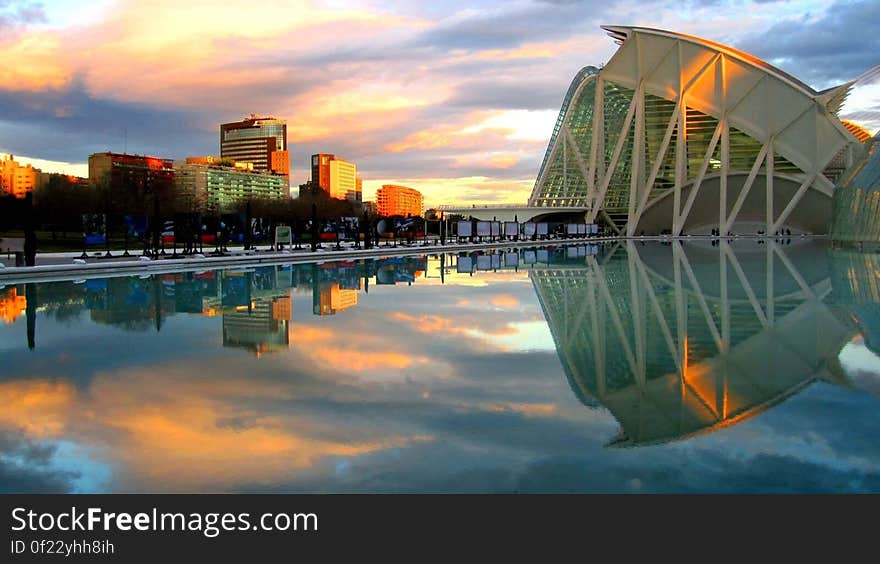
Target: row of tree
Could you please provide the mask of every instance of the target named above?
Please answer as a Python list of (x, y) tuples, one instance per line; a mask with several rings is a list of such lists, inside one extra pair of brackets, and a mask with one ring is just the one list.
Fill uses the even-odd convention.
[[(156, 252), (160, 246), (160, 233), (169, 221), (179, 224), (179, 236), (192, 230), (189, 224), (197, 222), (196, 232), (206, 225), (213, 234), (213, 226), (228, 224), (224, 219), (234, 214), (242, 227), (258, 219), (264, 234), (272, 234), (277, 224), (291, 225), (295, 233), (310, 233), (314, 222), (325, 222), (344, 217), (365, 217), (361, 206), (346, 200), (332, 198), (322, 190), (304, 192), (296, 199), (253, 198), (241, 201), (228, 210), (208, 209), (195, 198), (176, 189), (172, 176), (111, 174), (96, 182), (85, 183), (63, 175), (53, 175), (26, 200), (0, 196), (0, 233), (31, 230), (46, 233), (59, 244), (72, 239), (77, 240), (85, 234), (84, 215), (105, 216), (108, 249), (110, 239), (121, 240), (124, 236), (127, 249), (132, 216), (146, 219), (147, 231), (144, 237), (147, 249)], [(246, 248), (251, 242), (251, 229), (244, 229)], [(178, 242), (193, 237), (177, 237)]]
[[(128, 215), (158, 216), (162, 218), (170, 218), (179, 213), (195, 213), (205, 216), (218, 216), (222, 213), (243, 213), (248, 205), (255, 217), (272, 218), (282, 221), (311, 218), (313, 203), (317, 206), (318, 217), (325, 219), (361, 215), (352, 202), (332, 198), (323, 192), (305, 194), (297, 199), (259, 199), (241, 200), (233, 209), (210, 210), (175, 190), (173, 182), (158, 178), (147, 184), (123, 185), (110, 179), (89, 184), (78, 182), (62, 175), (51, 175), (48, 181), (33, 192), (33, 210), (39, 230), (66, 232), (80, 232), (82, 228), (82, 215), (91, 213), (117, 217)], [(0, 230), (21, 229), (21, 208), (25, 202), (9, 197), (0, 197)]]

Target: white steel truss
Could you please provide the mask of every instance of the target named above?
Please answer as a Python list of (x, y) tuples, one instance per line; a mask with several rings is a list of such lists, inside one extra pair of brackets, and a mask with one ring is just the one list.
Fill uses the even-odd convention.
[[(555, 137), (528, 204), (535, 207), (582, 206), (589, 223), (606, 214), (626, 218), (625, 235), (635, 236), (647, 211), (672, 197), (666, 228), (675, 236), (692, 227), (711, 226), (726, 236), (747, 210), (750, 222), (761, 212), (764, 231), (770, 235), (788, 225), (802, 201), (813, 191), (828, 199), (828, 213), (833, 186), (826, 170), (837, 155), (849, 155), (859, 142), (828, 107), (830, 99), (764, 62), (735, 49), (690, 36), (637, 27), (605, 27), (622, 45), (604, 68), (583, 78), (566, 100)], [(704, 202), (697, 217), (693, 217), (697, 200), (715, 198), (718, 215), (707, 217)], [(754, 210), (756, 198), (748, 198), (762, 175), (763, 210)], [(733, 187), (729, 179), (742, 176), (746, 180)], [(775, 209), (781, 193), (786, 197), (781, 210)]]

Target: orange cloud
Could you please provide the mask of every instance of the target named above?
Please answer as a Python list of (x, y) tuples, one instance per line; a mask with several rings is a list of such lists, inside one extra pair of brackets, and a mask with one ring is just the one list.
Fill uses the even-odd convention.
[(59, 60), (63, 53), (60, 39), (49, 31), (14, 36), (5, 40), (0, 39), (0, 44), (5, 62), (0, 67), (0, 88), (13, 91), (58, 90), (70, 83), (73, 71)]
[(56, 435), (63, 430), (76, 399), (76, 391), (69, 383), (40, 380), (20, 380), (0, 383), (0, 405), (4, 406), (0, 413), (0, 425), (17, 427), (32, 437), (41, 438)]
[(381, 369), (400, 369), (407, 368), (415, 364), (423, 364), (429, 361), (424, 357), (414, 356), (396, 352), (372, 352), (328, 346), (314, 349), (310, 352), (310, 357), (326, 366), (342, 372), (360, 372)]
[(491, 304), (501, 308), (513, 308), (519, 306), (520, 304), (519, 300), (516, 297), (509, 294), (499, 294), (492, 297)]
[(329, 341), (333, 339), (334, 333), (329, 329), (297, 324), (291, 324), (289, 332), (292, 341), (299, 343), (311, 343), (316, 342)]
[(147, 370), (135, 370), (101, 376), (93, 381), (87, 392), (79, 392), (67, 382), (17, 381), (0, 384), (1, 428), (20, 430), (31, 440), (72, 440), (98, 461), (106, 460), (119, 468), (116, 477), (123, 489), (175, 490), (180, 491), (223, 489), (242, 484), (271, 484), (310, 470), (329, 457), (351, 457), (428, 440), (430, 436), (375, 435), (357, 440), (333, 439), (335, 426), (287, 412), (267, 412), (249, 407), (248, 398), (262, 397), (274, 399), (291, 395), (286, 385), (266, 381), (256, 384), (249, 378), (194, 378), (188, 367), (151, 367)]
[(491, 326), (487, 328), (478, 328), (476, 322), (469, 323), (463, 319), (454, 320), (447, 317), (426, 314), (417, 316), (397, 312), (390, 315), (390, 319), (406, 323), (414, 330), (421, 333), (434, 334), (448, 334), (474, 336), (479, 335), (486, 335), (495, 336), (510, 335), (518, 333), (517, 329), (508, 325)]

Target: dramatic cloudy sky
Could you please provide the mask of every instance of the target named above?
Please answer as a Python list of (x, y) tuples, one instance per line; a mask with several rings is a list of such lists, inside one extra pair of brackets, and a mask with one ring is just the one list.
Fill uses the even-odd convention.
[[(854, 77), (880, 62), (880, 3), (875, 1), (651, 0), (480, 0), (434, 3), (397, 0), (175, 1), (99, 0), (85, 3), (74, 0), (0, 0), (0, 151), (32, 159), (46, 170), (67, 170), (84, 175), (89, 152), (127, 149), (175, 158), (218, 152), (217, 125), (254, 112), (287, 118), (293, 156), (294, 184), (306, 180), (309, 153), (333, 152), (356, 162), (365, 180), (365, 198), (386, 180), (405, 182), (424, 191), (428, 205), (453, 202), (522, 200), (530, 190), (568, 81), (581, 66), (606, 62), (616, 47), (598, 26), (603, 23), (644, 25), (684, 31), (738, 46), (766, 58), (819, 89)], [(876, 129), (880, 126), (880, 88), (873, 86), (855, 93), (845, 111)]]

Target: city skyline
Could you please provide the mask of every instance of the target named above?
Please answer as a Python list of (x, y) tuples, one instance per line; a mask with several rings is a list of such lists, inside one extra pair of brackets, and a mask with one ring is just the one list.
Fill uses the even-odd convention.
[[(428, 8), (405, 2), (350, 2), (342, 9), (323, 2), (276, 2), (270, 7), (275, 15), (248, 26), (235, 25), (241, 10), (203, 10), (196, 1), (182, 8), (158, 1), (147, 19), (133, 2), (98, 2), (86, 9), (66, 0), (40, 4), (12, 1), (0, 8), (1, 45), (17, 63), (0, 72), (0, 150), (43, 170), (84, 174), (87, 155), (109, 149), (173, 158), (217, 152), (216, 126), (254, 112), (287, 120), (292, 161), (291, 186), (309, 179), (309, 156), (320, 151), (346, 155), (364, 176), (364, 200), (370, 200), (382, 184), (415, 185), (425, 196), (425, 204), (523, 201), (530, 192), (567, 83), (582, 65), (605, 63), (617, 47), (597, 25), (608, 22), (673, 28), (744, 49), (801, 78), (817, 89), (844, 82), (877, 62), (880, 8), (873, 2), (709, 2), (685, 3), (684, 12), (663, 1), (636, 4), (620, 2), (598, 8), (589, 2), (452, 3)], [(841, 117), (855, 117), (874, 133), (880, 125), (880, 85), (856, 88)], [(341, 46), (328, 31), (343, 28), (349, 39)]]

